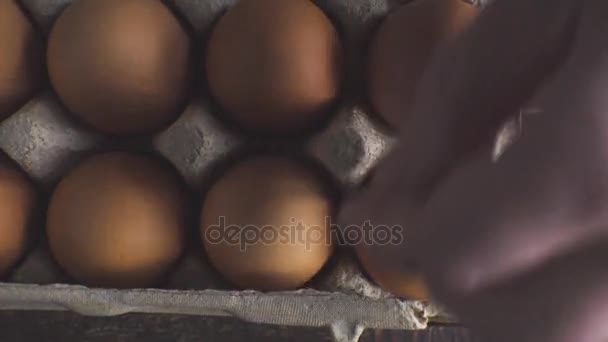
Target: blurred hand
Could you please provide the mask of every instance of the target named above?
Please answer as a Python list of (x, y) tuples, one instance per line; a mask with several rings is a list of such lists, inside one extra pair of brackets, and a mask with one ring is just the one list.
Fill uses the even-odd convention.
[[(464, 35), (436, 56), (421, 85), (414, 113), (401, 113), (400, 144), (378, 169), (368, 188), (346, 205), (340, 217), (348, 223), (401, 224), (409, 229), (399, 256), (405, 266), (412, 257), (419, 263), (435, 297), (445, 304), (487, 341), (594, 342), (608, 339), (608, 0), (495, 0)], [(495, 162), (491, 157), (492, 141), (499, 127), (512, 115), (528, 103), (535, 103), (543, 113), (524, 122), (523, 135)]]

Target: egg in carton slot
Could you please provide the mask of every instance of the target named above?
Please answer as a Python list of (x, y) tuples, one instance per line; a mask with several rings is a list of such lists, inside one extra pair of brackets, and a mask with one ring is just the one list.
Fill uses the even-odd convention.
[[(161, 132), (132, 138), (117, 138), (102, 134), (80, 123), (66, 108), (48, 85), (15, 113), (0, 122), (0, 149), (21, 168), (40, 189), (44, 198), (65, 173), (85, 157), (96, 152), (115, 149), (156, 154), (173, 165), (193, 193), (200, 192), (228, 160), (253, 145), (261, 149), (296, 151), (323, 168), (342, 193), (358, 188), (396, 142), (394, 133), (382, 119), (371, 110), (364, 94), (366, 50), (372, 32), (387, 14), (408, 1), (382, 0), (317, 0), (317, 4), (332, 21), (338, 30), (343, 44), (346, 70), (342, 95), (332, 110), (332, 115), (319, 129), (293, 141), (253, 139), (222, 121), (222, 113), (203, 87), (195, 92), (178, 118)], [(190, 248), (160, 289), (113, 289), (89, 288), (75, 284), (55, 264), (43, 236), (42, 222), (36, 222), (37, 240), (21, 262), (0, 287), (1, 309), (70, 310), (84, 314), (103, 316), (139, 312), (232, 316), (252, 322), (299, 326), (330, 327), (339, 341), (356, 341), (365, 328), (392, 329), (425, 329), (429, 322), (451, 320), (450, 315), (427, 302), (400, 299), (381, 289), (369, 280), (350, 251), (341, 248), (304, 290), (277, 292), (234, 291), (205, 260), (201, 248)], [(168, 0), (164, 2), (188, 29), (194, 45), (203, 45), (214, 25), (237, 0)], [(43, 37), (47, 37), (56, 19), (73, 0), (21, 0), (21, 5)], [(509, 123), (499, 136), (498, 145), (506, 146), (519, 131), (518, 121)]]

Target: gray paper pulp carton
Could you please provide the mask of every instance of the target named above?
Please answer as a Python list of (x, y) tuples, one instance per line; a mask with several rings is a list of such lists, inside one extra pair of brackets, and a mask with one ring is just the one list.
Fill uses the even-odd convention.
[[(232, 316), (251, 322), (298, 326), (331, 327), (338, 341), (356, 341), (364, 328), (409, 329), (424, 329), (429, 322), (450, 320), (449, 316), (430, 303), (402, 300), (384, 292), (367, 279), (350, 252), (340, 251), (321, 274), (311, 283), (310, 288), (297, 291), (264, 293), (231, 290), (205, 261), (201, 251), (189, 251), (172, 273), (163, 289), (95, 289), (73, 284), (56, 266), (42, 238), (5, 282), (0, 284), (0, 310), (70, 310), (86, 315), (107, 316), (134, 312)], [(390, 131), (368, 108), (360, 87), (366, 46), (371, 32), (387, 13), (408, 0), (317, 0), (318, 4), (334, 22), (341, 33), (351, 79), (346, 82), (357, 86), (348, 87), (331, 121), (325, 127), (296, 145), (326, 169), (340, 189), (347, 191), (357, 187), (396, 141)], [(47, 193), (69, 167), (106, 143), (108, 138), (81, 125), (72, 118), (48, 86), (17, 112), (0, 123), (0, 149), (18, 164)], [(246, 139), (216, 119), (217, 111), (206, 93), (193, 98), (179, 119), (163, 131), (140, 141), (123, 143), (125, 151), (134, 148), (155, 151), (172, 163), (192, 189), (201, 189), (209, 178), (209, 174), (227, 157), (247, 143)], [(194, 36), (205, 37), (214, 23), (236, 0), (166, 0), (167, 4), (189, 25)], [(47, 35), (58, 15), (73, 0), (20, 0), (43, 35)], [(204, 45), (202, 37), (196, 43)]]

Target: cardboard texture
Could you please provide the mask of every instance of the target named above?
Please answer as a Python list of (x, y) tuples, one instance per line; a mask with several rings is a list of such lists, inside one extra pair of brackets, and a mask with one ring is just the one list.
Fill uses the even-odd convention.
[[(82, 314), (104, 316), (135, 312), (233, 316), (252, 322), (298, 326), (331, 327), (338, 341), (356, 341), (364, 328), (409, 329), (424, 329), (430, 321), (452, 321), (451, 317), (442, 310), (428, 303), (398, 299), (381, 290), (367, 279), (351, 253), (340, 250), (327, 267), (310, 283), (310, 289), (290, 292), (266, 293), (251, 291), (233, 291), (207, 263), (201, 251), (189, 251), (161, 289), (134, 289), (130, 290), (94, 289), (72, 284), (53, 261), (44, 242), (42, 221), (38, 228), (40, 237), (29, 253), (0, 287), (0, 310), (71, 310)], [(379, 22), (390, 10), (406, 1), (376, 0), (317, 0), (318, 4), (334, 22), (342, 36), (349, 70), (343, 99), (325, 128), (294, 144), (323, 166), (343, 191), (355, 188), (364, 180), (370, 171), (390, 150), (395, 141), (387, 127), (366, 106), (363, 83), (365, 50), (370, 34)], [(86, 155), (105, 148), (109, 139), (79, 124), (47, 86), (46, 90), (0, 124), (0, 149), (18, 164), (47, 194), (67, 170)], [(154, 151), (163, 156), (176, 167), (193, 191), (203, 189), (210, 176), (226, 158), (247, 143), (246, 138), (217, 119), (220, 115), (206, 92), (199, 92), (176, 122), (156, 135), (113, 145), (114, 149)], [(195, 44), (204, 45), (205, 38), (215, 22), (236, 0), (166, 0), (167, 4), (190, 26)], [(71, 0), (21, 0), (24, 8), (44, 35), (48, 35), (54, 21)]]

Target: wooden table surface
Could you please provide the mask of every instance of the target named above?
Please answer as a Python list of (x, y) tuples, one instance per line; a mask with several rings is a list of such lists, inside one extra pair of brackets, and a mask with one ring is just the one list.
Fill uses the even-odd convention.
[[(131, 314), (110, 318), (86, 317), (67, 312), (44, 312), (0, 311), (0, 342), (86, 342), (90, 341), (111, 342), (130, 342), (134, 341), (157, 342), (188, 342), (192, 341), (233, 342), (333, 342), (332, 336), (327, 329), (282, 327), (244, 323), (236, 319), (169, 315)], [(437, 326), (424, 331), (365, 331), (359, 342), (473, 342), (467, 330), (457, 326)]]

